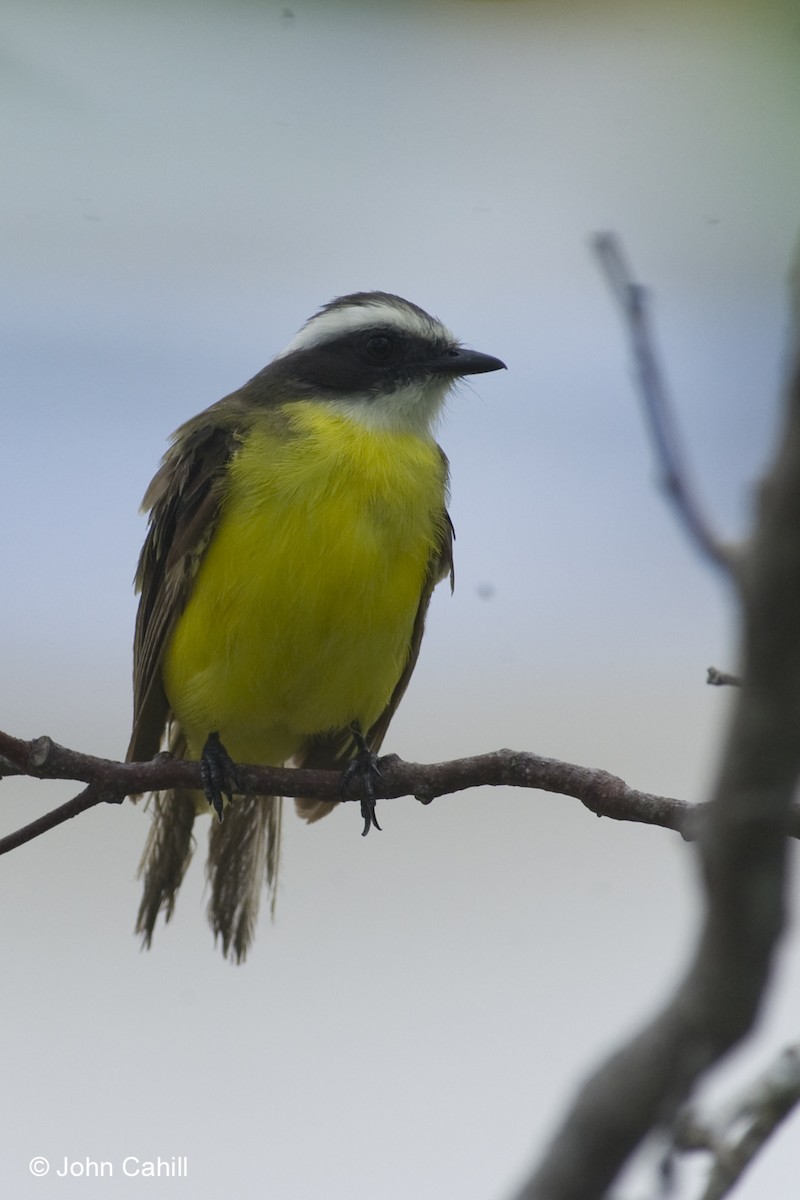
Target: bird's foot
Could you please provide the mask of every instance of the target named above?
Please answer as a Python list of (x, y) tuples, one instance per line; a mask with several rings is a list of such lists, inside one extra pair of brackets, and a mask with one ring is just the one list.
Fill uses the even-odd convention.
[[(354, 727), (352, 731), (358, 748), (356, 754), (343, 770), (340, 781), (340, 794), (344, 800), (360, 797), (361, 814), (364, 820), (362, 836), (366, 836), (372, 827), (382, 830), (376, 818), (375, 788), (383, 781), (379, 758), (369, 747), (359, 727)], [(355, 792), (357, 796), (351, 796), (350, 792)]]
[(233, 792), (240, 789), (236, 766), (221, 741), (218, 732), (211, 732), (208, 737), (203, 748), (200, 761), (200, 772), (204, 794), (209, 804), (215, 811), (221, 823), (223, 816), (223, 796), (227, 796), (229, 803), (233, 798)]

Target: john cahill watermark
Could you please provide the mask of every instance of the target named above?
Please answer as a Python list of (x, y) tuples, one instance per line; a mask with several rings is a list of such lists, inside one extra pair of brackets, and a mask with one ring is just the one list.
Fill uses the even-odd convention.
[(29, 1161), (29, 1170), (32, 1175), (40, 1177), (50, 1174), (60, 1177), (113, 1177), (117, 1175), (148, 1178), (175, 1178), (188, 1176), (188, 1156), (150, 1159), (130, 1155), (115, 1163), (109, 1160), (97, 1160), (90, 1157), (72, 1159), (67, 1156), (53, 1164), (46, 1157), (36, 1156)]

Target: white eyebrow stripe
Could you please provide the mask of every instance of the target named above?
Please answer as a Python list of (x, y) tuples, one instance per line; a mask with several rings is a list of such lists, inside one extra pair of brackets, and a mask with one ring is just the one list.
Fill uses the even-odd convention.
[(455, 342), (455, 338), (445, 326), (433, 318), (424, 318), (413, 310), (380, 301), (374, 303), (354, 305), (324, 311), (311, 318), (277, 357), (309, 349), (344, 335), (377, 326), (388, 326), (410, 335), (430, 339), (440, 339)]

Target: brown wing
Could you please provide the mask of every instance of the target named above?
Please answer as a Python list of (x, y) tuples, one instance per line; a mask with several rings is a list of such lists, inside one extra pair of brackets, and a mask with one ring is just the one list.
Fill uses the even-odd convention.
[(141, 594), (134, 635), (134, 704), (133, 731), (127, 754), (128, 762), (152, 758), (159, 750), (170, 713), (161, 678), (162, 659), (172, 630), (187, 601), (191, 586), (218, 519), (222, 475), (237, 445), (237, 422), (228, 397), (228, 410), (221, 424), (214, 407), (182, 426), (144, 496), (143, 509), (150, 510), (149, 526), (136, 573), (136, 588)]
[[(427, 612), (434, 587), (449, 574), (452, 592), (454, 585), (453, 544), (455, 533), (449, 514), (445, 511), (441, 540), (431, 560), (414, 622), (408, 658), (403, 671), (384, 710), (365, 735), (369, 748), (377, 753), (381, 746), (393, 716), (407, 688), (419, 655)], [(298, 766), (327, 770), (340, 770), (351, 755), (354, 743), (349, 729), (314, 739), (295, 761)], [(299, 798), (296, 802), (298, 814), (308, 821), (313, 822), (331, 811), (336, 802), (313, 799)]]

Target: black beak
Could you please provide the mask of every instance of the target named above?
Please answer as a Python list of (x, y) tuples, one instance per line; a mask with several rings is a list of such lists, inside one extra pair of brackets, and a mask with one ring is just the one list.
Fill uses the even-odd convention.
[(450, 374), (457, 376), (486, 373), (506, 368), (506, 364), (496, 357), (466, 348), (458, 347), (447, 351), (429, 363), (427, 368), (434, 374)]

